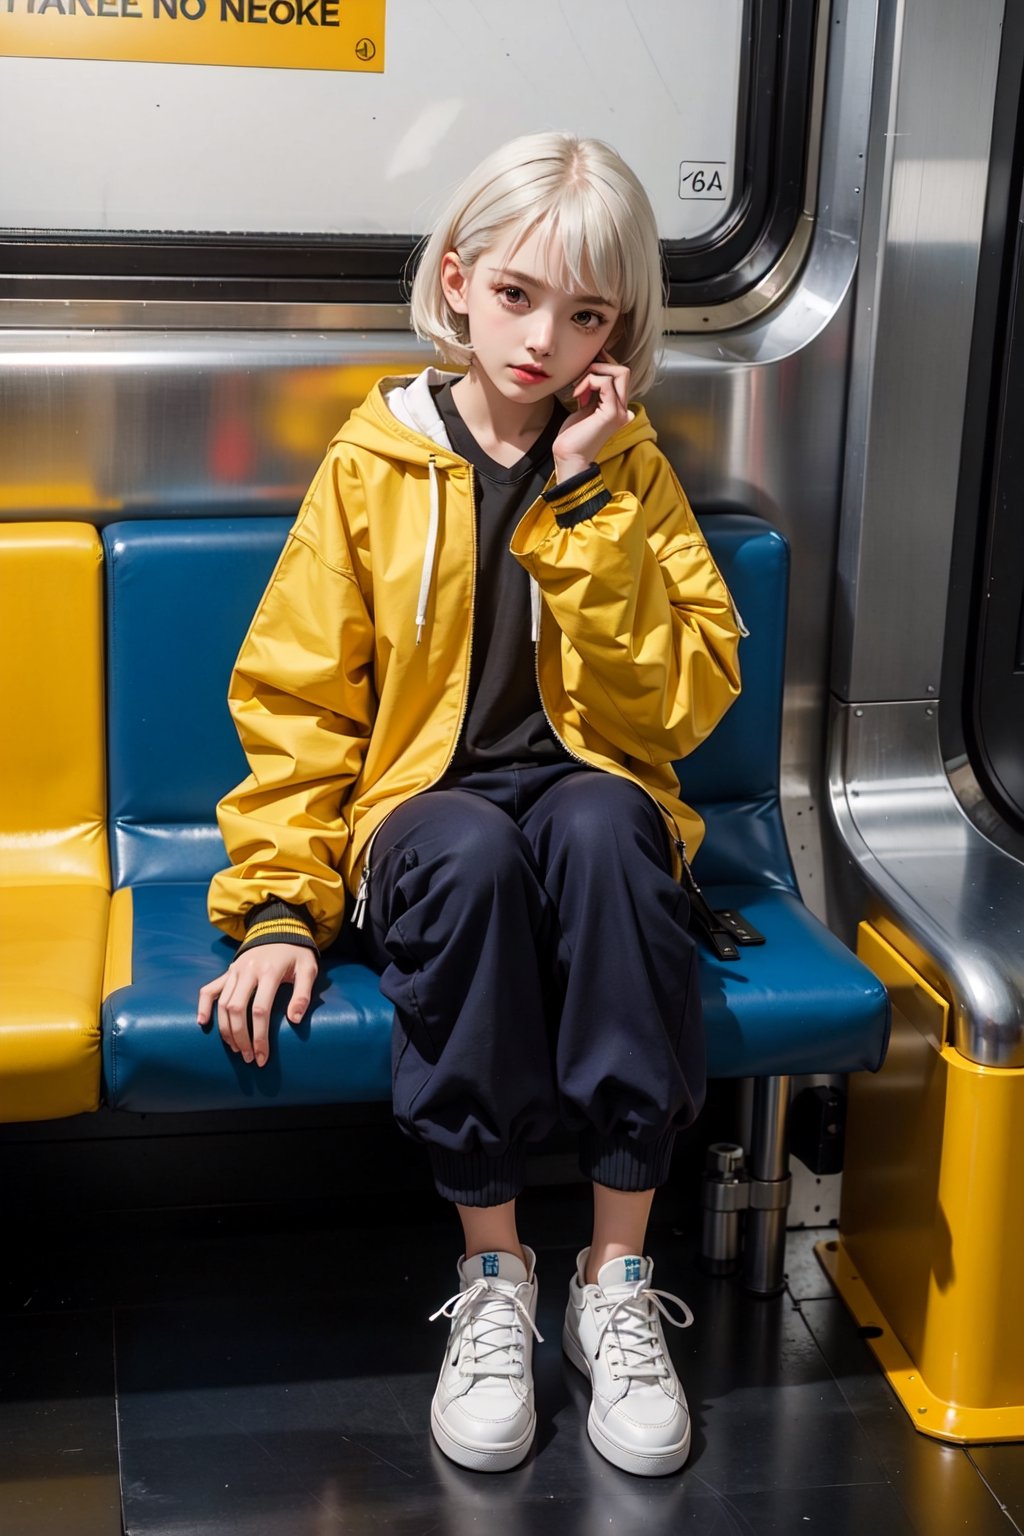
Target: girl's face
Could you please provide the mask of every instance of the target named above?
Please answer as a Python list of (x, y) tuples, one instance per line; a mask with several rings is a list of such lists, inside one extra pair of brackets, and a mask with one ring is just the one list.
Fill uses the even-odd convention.
[(442, 260), (441, 279), (447, 302), (454, 312), (466, 315), (474, 362), (507, 400), (528, 405), (572, 387), (611, 339), (621, 313), (610, 297), (587, 292), (568, 292), (547, 280), (546, 271), (559, 271), (559, 251), (551, 249), (551, 237), (541, 226), (513, 251), (501, 242), (486, 250), (470, 268), (464, 267), (455, 252), (448, 252)]

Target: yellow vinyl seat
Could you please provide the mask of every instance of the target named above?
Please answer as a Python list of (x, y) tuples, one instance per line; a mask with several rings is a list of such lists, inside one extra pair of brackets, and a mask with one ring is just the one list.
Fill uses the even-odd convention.
[(100, 997), (109, 905), (109, 866), (106, 835), (103, 687), (102, 549), (96, 530), (81, 524), (0, 524), (0, 696), (4, 724), (0, 774), (0, 1122), (40, 1120), (96, 1110), (100, 1086)]

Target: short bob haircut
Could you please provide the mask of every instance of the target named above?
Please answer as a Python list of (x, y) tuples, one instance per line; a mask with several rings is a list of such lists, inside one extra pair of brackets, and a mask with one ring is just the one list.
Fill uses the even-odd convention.
[(460, 185), (423, 248), (410, 295), (412, 325), (419, 338), (430, 341), (445, 361), (466, 366), (472, 357), (465, 317), (450, 310), (441, 288), (441, 261), (446, 252), (454, 250), (465, 267), (471, 267), (485, 251), (505, 241), (509, 257), (538, 226), (548, 228), (551, 263), (545, 280), (568, 291), (601, 293), (622, 312), (612, 345), (616, 359), (631, 369), (630, 397), (640, 398), (654, 382), (665, 298), (660, 246), (653, 209), (639, 180), (614, 150), (600, 141), (551, 132), (516, 138), (488, 156)]

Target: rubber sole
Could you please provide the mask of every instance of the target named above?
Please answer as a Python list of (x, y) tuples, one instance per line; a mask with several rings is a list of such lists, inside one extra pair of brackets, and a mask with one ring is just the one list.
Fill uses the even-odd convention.
[[(588, 1435), (596, 1450), (607, 1460), (620, 1469), (635, 1475), (651, 1477), (668, 1475), (679, 1471), (686, 1461), (689, 1454), (691, 1435), (688, 1416), (685, 1436), (676, 1444), (654, 1453), (644, 1454), (627, 1449), (610, 1437), (595, 1413), (592, 1402), (587, 1423)], [(563, 1329), (562, 1342), (564, 1353), (574, 1366), (594, 1384), (589, 1362), (576, 1337), (566, 1325)]]
[(535, 1436), (536, 1420), (518, 1441), (497, 1447), (483, 1448), (466, 1445), (450, 1436), (432, 1401), (431, 1410), (431, 1428), (434, 1439), (444, 1454), (457, 1464), (474, 1471), (497, 1472), (509, 1470), (519, 1465), (528, 1454)]

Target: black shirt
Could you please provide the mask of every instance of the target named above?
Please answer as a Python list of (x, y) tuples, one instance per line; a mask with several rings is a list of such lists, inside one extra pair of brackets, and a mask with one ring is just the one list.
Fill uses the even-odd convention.
[(553, 469), (552, 444), (565, 418), (565, 410), (555, 401), (550, 422), (525, 455), (511, 467), (502, 466), (485, 454), (464, 423), (452, 398), (450, 383), (433, 393), (453, 450), (472, 464), (477, 528), (477, 579), (467, 711), (450, 772), (459, 773), (486, 768), (508, 768), (567, 761), (568, 755), (549, 727), (539, 697), (531, 623), (530, 578), (507, 547), (518, 521), (542, 491)]

